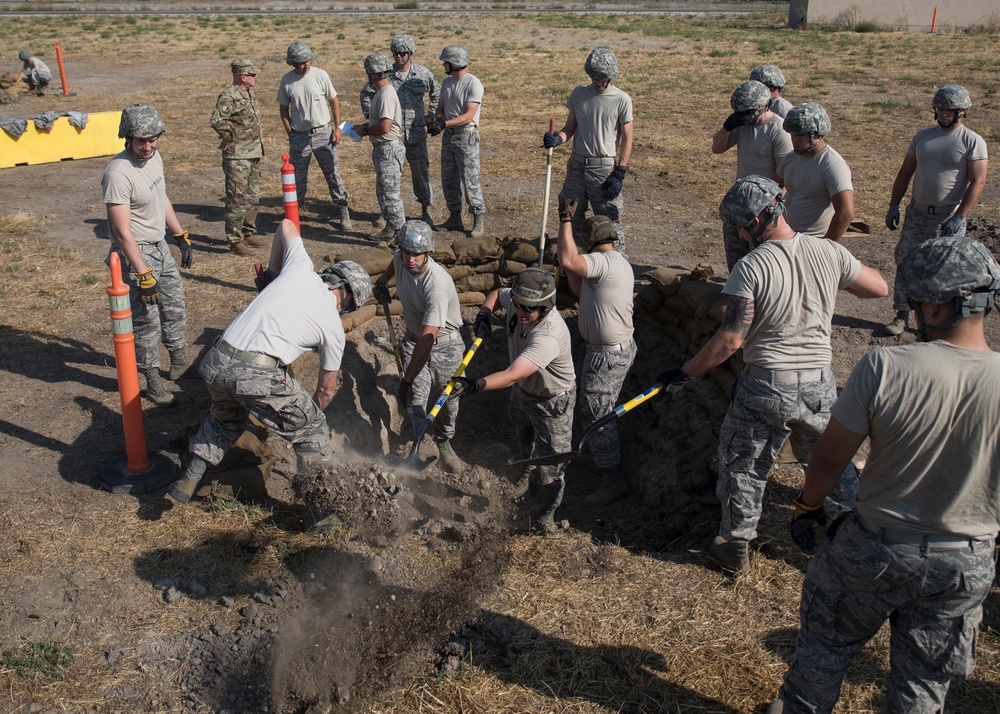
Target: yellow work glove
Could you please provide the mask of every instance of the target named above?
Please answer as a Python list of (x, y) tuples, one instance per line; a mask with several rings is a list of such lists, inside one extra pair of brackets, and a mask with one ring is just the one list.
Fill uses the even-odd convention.
[(148, 268), (145, 272), (137, 275), (140, 290), (140, 297), (143, 302), (150, 305), (160, 303), (160, 296), (159, 289), (156, 278), (154, 277), (152, 268)]

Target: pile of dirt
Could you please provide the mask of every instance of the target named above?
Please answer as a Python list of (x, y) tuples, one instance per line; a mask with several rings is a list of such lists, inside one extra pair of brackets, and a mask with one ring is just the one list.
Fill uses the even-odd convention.
[(967, 220), (966, 233), (968, 237), (973, 238), (984, 244), (995, 256), (1000, 256), (1000, 222), (995, 221), (984, 217), (974, 217)]

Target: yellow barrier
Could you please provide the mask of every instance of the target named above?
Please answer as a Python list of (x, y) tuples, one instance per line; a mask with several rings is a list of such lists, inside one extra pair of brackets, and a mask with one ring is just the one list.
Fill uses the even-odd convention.
[(67, 117), (58, 117), (50, 131), (38, 130), (30, 119), (27, 130), (16, 140), (0, 128), (0, 168), (55, 162), (72, 159), (80, 159), (117, 154), (124, 148), (124, 140), (117, 137), (121, 112), (90, 113), (86, 127), (82, 131), (71, 125)]

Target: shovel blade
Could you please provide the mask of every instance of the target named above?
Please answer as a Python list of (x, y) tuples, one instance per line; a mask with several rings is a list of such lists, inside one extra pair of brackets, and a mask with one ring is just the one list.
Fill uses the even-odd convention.
[(521, 466), (540, 465), (540, 466), (561, 464), (577, 458), (582, 452), (581, 448), (573, 451), (559, 453), (547, 456), (535, 457), (526, 459), (512, 460), (507, 463), (511, 466)]

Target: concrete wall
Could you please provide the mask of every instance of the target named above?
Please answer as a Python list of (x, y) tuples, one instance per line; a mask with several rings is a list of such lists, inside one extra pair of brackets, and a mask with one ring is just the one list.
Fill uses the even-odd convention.
[(937, 30), (948, 30), (980, 25), (995, 26), (1000, 25), (1000, 0), (878, 0), (863, 2), (856, 0), (790, 0), (788, 21), (790, 27), (797, 27), (807, 22), (811, 25), (850, 24), (862, 21), (873, 21), (887, 26), (905, 28), (916, 31), (929, 31), (935, 6), (938, 7)]

